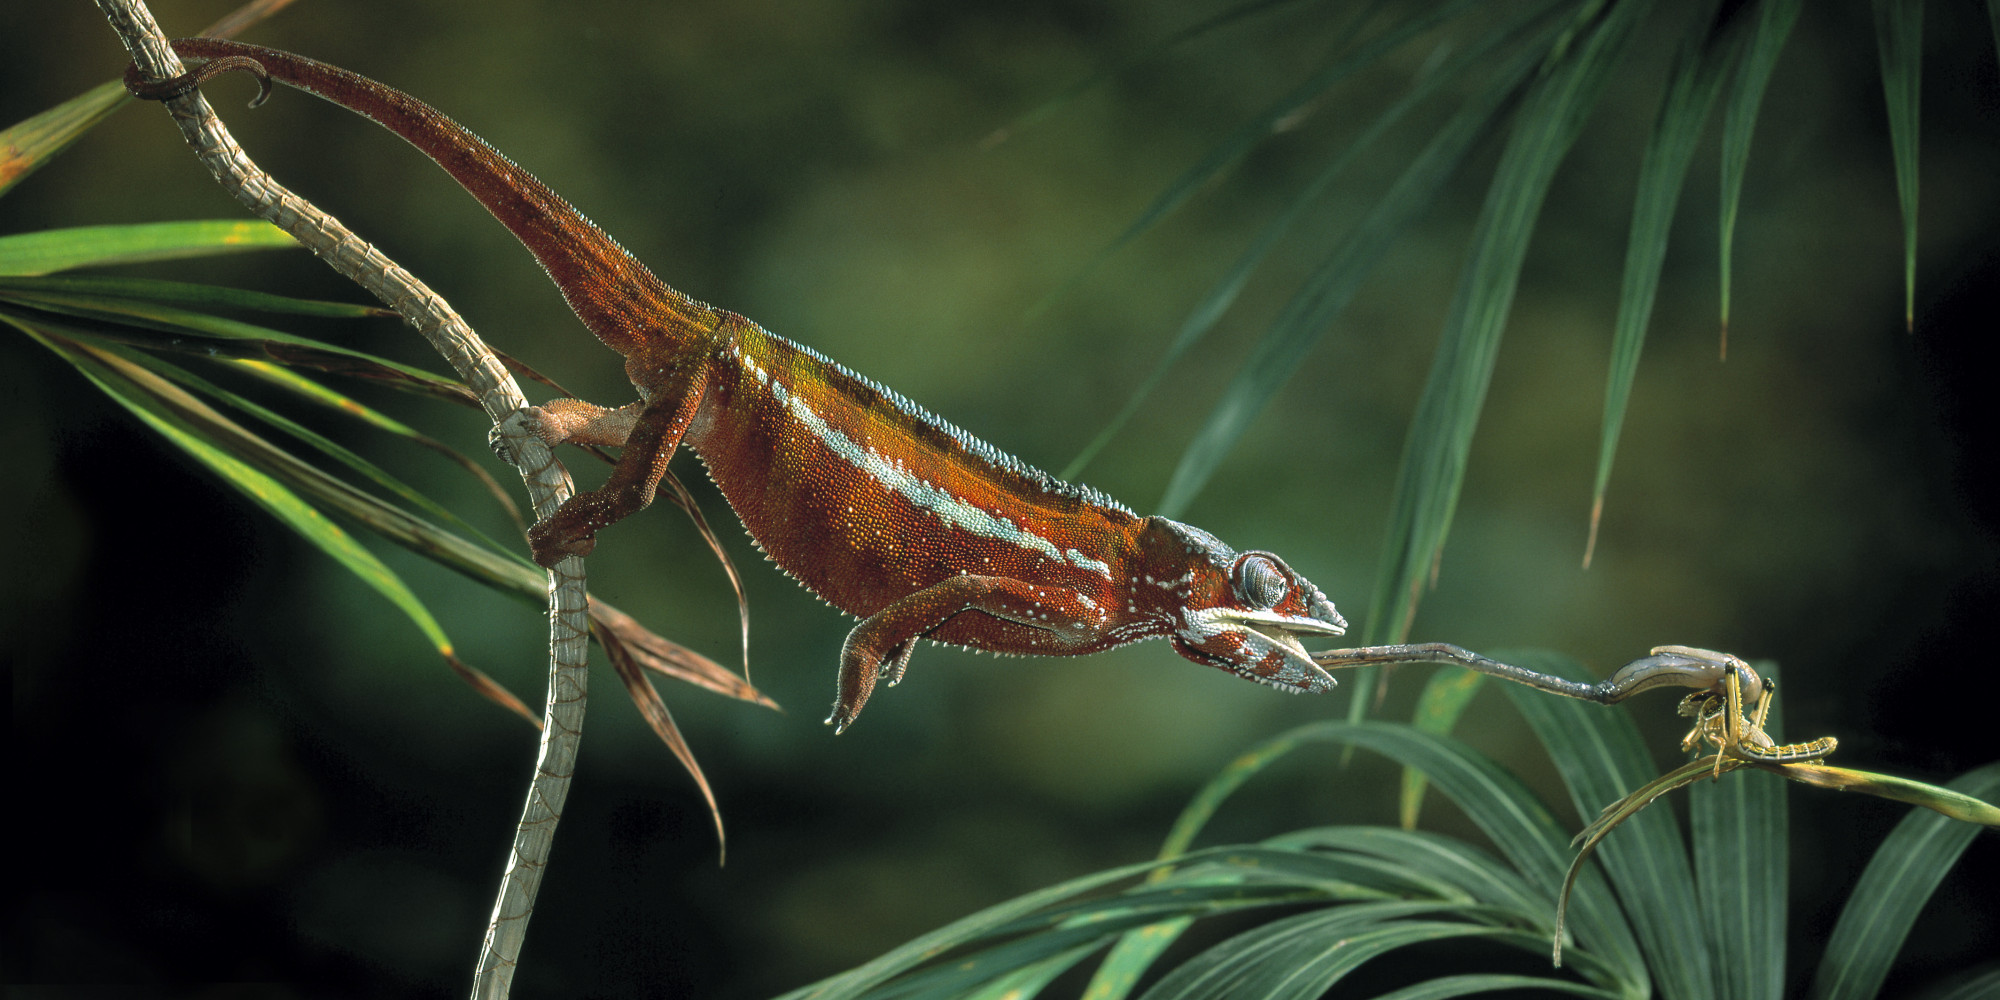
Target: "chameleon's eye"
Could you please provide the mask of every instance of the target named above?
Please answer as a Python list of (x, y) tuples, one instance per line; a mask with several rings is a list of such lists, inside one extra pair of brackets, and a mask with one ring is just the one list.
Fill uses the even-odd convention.
[(1266, 610), (1277, 605), (1286, 595), (1290, 586), (1287, 576), (1271, 558), (1256, 554), (1249, 554), (1240, 559), (1235, 569), (1233, 584), (1237, 596), (1249, 609)]

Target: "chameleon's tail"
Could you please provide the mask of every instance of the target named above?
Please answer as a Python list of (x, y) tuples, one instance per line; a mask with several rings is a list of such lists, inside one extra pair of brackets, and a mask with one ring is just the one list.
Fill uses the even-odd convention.
[(375, 121), (431, 157), (511, 231), (543, 265), (583, 323), (611, 348), (628, 357), (646, 342), (657, 346), (663, 338), (699, 337), (718, 323), (717, 311), (670, 288), (628, 252), (543, 183), (456, 122), (408, 94), (343, 69), (283, 51), (214, 38), (184, 38), (172, 42), (177, 54), (202, 61), (241, 56), (259, 63), (270, 78), (315, 95)]

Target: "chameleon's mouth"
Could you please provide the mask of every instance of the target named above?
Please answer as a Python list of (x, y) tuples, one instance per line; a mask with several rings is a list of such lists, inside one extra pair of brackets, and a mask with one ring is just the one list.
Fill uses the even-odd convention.
[[(1242, 629), (1258, 636), (1296, 668), (1292, 673), (1305, 683), (1299, 685), (1287, 684), (1282, 686), (1296, 686), (1303, 690), (1326, 690), (1335, 686), (1335, 679), (1309, 655), (1300, 638), (1306, 636), (1339, 636), (1345, 634), (1346, 622), (1328, 605), (1327, 612), (1330, 618), (1296, 616), (1270, 611), (1219, 609), (1213, 613), (1216, 622)], [(1260, 675), (1257, 679), (1270, 683), (1279, 679)]]

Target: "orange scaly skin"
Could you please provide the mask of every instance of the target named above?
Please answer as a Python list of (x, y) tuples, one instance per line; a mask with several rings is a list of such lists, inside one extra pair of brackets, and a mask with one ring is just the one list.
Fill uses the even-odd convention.
[(370, 117), (435, 159), (539, 259), (584, 325), (624, 360), (641, 402), (615, 411), (572, 399), (527, 411), (544, 439), (624, 446), (604, 487), (579, 494), (529, 532), (535, 560), (544, 565), (592, 549), (595, 532), (648, 505), (670, 457), (682, 443), (694, 449), (754, 540), (778, 566), (832, 605), (863, 619), (843, 645), (837, 701), (829, 721), (843, 730), (858, 715), (880, 677), (899, 681), (918, 638), (1009, 654), (1075, 655), (1165, 636), (1183, 656), (1281, 689), (1323, 692), (1335, 682), (1305, 654), (1297, 635), (1340, 635), (1346, 623), (1318, 590), (1269, 552), (1236, 553), (1200, 529), (1135, 513), (1091, 488), (1063, 483), (972, 437), (887, 389), (735, 314), (709, 307), (673, 290), (539, 181), (428, 105), (371, 80), (288, 53), (214, 39), (182, 39), (173, 44), (184, 58), (249, 57), (273, 78)]

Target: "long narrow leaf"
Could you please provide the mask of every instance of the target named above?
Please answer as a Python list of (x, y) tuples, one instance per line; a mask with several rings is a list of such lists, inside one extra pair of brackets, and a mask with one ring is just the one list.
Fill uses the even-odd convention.
[(1517, 921), (1543, 930), (1553, 927), (1546, 899), (1528, 886), (1514, 871), (1484, 851), (1461, 840), (1432, 833), (1377, 826), (1340, 826), (1304, 829), (1267, 840), (1266, 845), (1283, 848), (1331, 850), (1370, 855), (1392, 863), (1400, 870), (1450, 887), (1452, 893), (1513, 915)]
[[(1927, 811), (1913, 811), (1890, 833), (1862, 873), (1828, 941), (1810, 993), (1817, 1000), (1865, 1000), (1876, 995), (1917, 916), (1936, 887), (1981, 828)], [(1952, 790), (1976, 798), (1991, 799), (2000, 794), (2000, 761), (1969, 772), (1946, 786)]]
[(785, 994), (780, 1000), (844, 1000), (862, 995), (874, 987), (915, 966), (982, 937), (1058, 901), (1088, 893), (1115, 882), (1141, 874), (1158, 865), (1150, 861), (1100, 871), (1049, 886), (979, 912), (917, 938), (847, 972)]
[(168, 381), (201, 394), (263, 422), (349, 469), (440, 522), (495, 549), (502, 547), (450, 510), (350, 449), (276, 412), (180, 367), (143, 352), (120, 346), (109, 350), (134, 365), (143, 368)]
[[(82, 375), (125, 409), (318, 548), (391, 603), (414, 624), (451, 668), (488, 696), (532, 722), (537, 721), (533, 712), (495, 681), (458, 660), (448, 636), (423, 603), (393, 571), (336, 524), (292, 490), (222, 448), (183, 419), (174, 409), (200, 405), (167, 381), (125, 359), (23, 328), (28, 335), (71, 363)], [(180, 396), (172, 408), (163, 401)]]
[[(1521, 38), (1521, 31), (1546, 14), (1542, 7), (1530, 7), (1423, 77), (1320, 170), (1314, 178), (1293, 195), (1285, 210), (1265, 226), (1222, 278), (1196, 304), (1167, 348), (1155, 359), (1152, 370), (1128, 398), (1120, 410), (1059, 475), (1072, 480), (1129, 421), (1174, 365), (1220, 321), (1264, 260), (1364, 151), (1411, 111), (1467, 71), (1485, 61), (1497, 47), (1510, 46), (1533, 57), (1545, 40)], [(1443, 173), (1448, 175), (1456, 159), (1447, 150), (1421, 155), (1405, 173), (1430, 174), (1439, 170), (1425, 161), (1446, 158)], [(1519, 82), (1503, 72), (1478, 91), (1478, 95), (1506, 94)], [(1398, 211), (1405, 216), (1421, 209), (1427, 198)], [(1327, 295), (1300, 293), (1299, 300), (1324, 300)], [(1375, 260), (1364, 257), (1359, 264), (1364, 272)], [(1475, 104), (1486, 105), (1491, 102), (1475, 97)], [(1397, 196), (1392, 192), (1383, 202), (1393, 202)], [(1375, 219), (1375, 229), (1388, 220)], [(1199, 481), (1188, 492), (1199, 490)]]
[(1875, 0), (1873, 6), (1882, 78), (1903, 227), (1906, 327), (1913, 329), (1915, 268), (1918, 213), (1918, 168), (1923, 0)]
[[(1704, 31), (1694, 31), (1679, 51), (1641, 163), (1629, 232), (1607, 380), (1598, 459), (1583, 566), (1588, 567), (1593, 557), (1615, 454), (1658, 290), (1673, 220), (1695, 149), (1730, 65), (1738, 58), (1745, 35), (1731, 31), (1719, 38)], [(1717, 0), (1700, 3), (1697, 24), (1706, 24), (1713, 18)]]
[(337, 373), (445, 401), (476, 406), (476, 398), (458, 381), (378, 356), (249, 323), (152, 302), (46, 292), (0, 289), (0, 311), (12, 311), (42, 325), (61, 317), (68, 335), (100, 342), (124, 343), (150, 350), (188, 354), (211, 358), (246, 358)]
[(299, 244), (277, 227), (259, 220), (212, 220), (82, 227), (0, 236), (0, 275), (41, 275), (77, 267), (114, 265), (260, 250), (299, 248)]
[(125, 103), (127, 95), (121, 81), (109, 81), (55, 107), (17, 123), (0, 132), (0, 196), (48, 162)]
[[(1687, 850), (1670, 811), (1656, 809), (1631, 817), (1600, 852), (1600, 860), (1620, 896), (1658, 986), (1666, 997), (1700, 1000), (1714, 996), (1714, 974), (1704, 937)], [(1519, 685), (1506, 685), (1508, 695), (1535, 731), (1561, 773), (1579, 815), (1588, 817), (1645, 784), (1657, 770), (1626, 711), (1548, 695)], [(1547, 653), (1521, 651), (1501, 658), (1537, 671), (1575, 679), (1587, 679), (1584, 669), (1573, 660)]]
[(1309, 914), (1274, 923), (1219, 944), (1181, 967), (1144, 995), (1146, 1000), (1238, 1000), (1245, 997), (1266, 1000), (1314, 1000), (1364, 963), (1396, 949), (1421, 943), (1475, 937), (1526, 937), (1504, 929), (1467, 923), (1389, 919), (1387, 915), (1413, 909), (1409, 904), (1378, 904), (1383, 915), (1363, 914), (1364, 906)]
[(1562, 993), (1605, 1000), (1614, 1000), (1619, 994), (1577, 982), (1537, 977), (1495, 974), (1469, 974), (1441, 977), (1381, 995), (1375, 1000), (1441, 1000), (1484, 993), (1532, 990), (1541, 993)]
[(1761, 105), (1779, 56), (1798, 18), (1803, 0), (1761, 0), (1757, 8), (1757, 21), (1727, 99), (1721, 140), (1719, 241), (1721, 353), (1726, 360), (1731, 298), (1733, 240), (1752, 135)]
[(281, 388), (298, 398), (359, 421), (368, 426), (429, 450), (447, 459), (481, 484), (519, 529), (525, 532), (526, 526), (513, 499), (483, 467), (455, 449), (347, 395), (335, 391), (286, 367), (267, 362), (239, 358), (233, 363), (238, 369)]
[[(1722, 781), (1700, 781), (1690, 788), (1690, 822), (1696, 880), (1701, 899), (1702, 920), (1715, 961), (1718, 1000), (1767, 1000), (1783, 995), (1785, 983), (1788, 874), (1788, 815), (1784, 785), (1779, 778), (1746, 767)], [(1782, 743), (1782, 698), (1771, 707), (1763, 730)], [(1778, 680), (1778, 665), (1762, 660), (1752, 666), (1767, 680)]]
[(81, 276), (56, 277), (0, 277), (0, 292), (51, 293), (58, 295), (134, 299), (188, 306), (205, 306), (328, 318), (395, 318), (395, 312), (382, 307), (361, 304), (298, 299), (280, 295), (219, 286), (152, 279)]
[[(1311, 275), (1254, 348), (1182, 455), (1159, 506), (1163, 516), (1178, 516), (1296, 368), (1299, 361), (1345, 310), (1369, 273), (1412, 222), (1437, 201), (1438, 194), (1470, 148), (1494, 126), (1497, 112), (1515, 97), (1520, 82), (1541, 62), (1559, 23), (1528, 32), (1541, 12), (1531, 7), (1529, 14), (1492, 37), (1490, 46), (1511, 46), (1513, 51), (1480, 90), (1432, 138), (1370, 212)], [(1354, 152), (1429, 92), (1420, 86), (1349, 148)], [(1475, 64), (1488, 54), (1489, 45), (1475, 45), (1459, 68)]]
[[(1400, 641), (1406, 636), (1423, 586), (1438, 565), (1463, 481), (1466, 462), (1534, 224), (1555, 173), (1575, 139), (1611, 68), (1624, 57), (1636, 28), (1652, 4), (1637, 0), (1608, 7), (1533, 85), (1520, 108), (1478, 220), (1433, 366), (1412, 423), (1400, 465), (1382, 563), (1364, 635), (1366, 645)], [(1349, 718), (1365, 716), (1379, 670), (1370, 667), (1356, 680)]]
[(1063, 295), (1093, 269), (1187, 203), (1200, 190), (1252, 150), (1278, 127), (1334, 86), (1420, 34), (1478, 5), (1474, 0), (1451, 0), (1421, 7), (1421, 12), (1333, 60), (1247, 119), (1165, 189), (1129, 225), (1073, 277), (1032, 310), (1036, 313)]
[[(1463, 668), (1447, 667), (1435, 671), (1420, 694), (1411, 722), (1420, 731), (1448, 736), (1472, 700), (1483, 686), (1487, 675)], [(1406, 767), (1402, 772), (1399, 794), (1399, 824), (1407, 831), (1416, 827), (1428, 781), (1421, 771)]]

